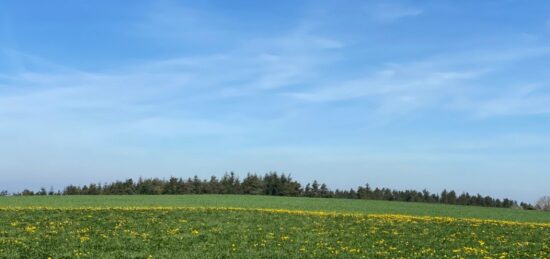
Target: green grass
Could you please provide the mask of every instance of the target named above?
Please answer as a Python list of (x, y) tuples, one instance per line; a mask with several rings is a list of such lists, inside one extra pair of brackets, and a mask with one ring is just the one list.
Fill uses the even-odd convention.
[(172, 195), (150, 196), (140, 195), (138, 196), (32, 196), (0, 197), (0, 207), (34, 207), (38, 206), (56, 208), (99, 207), (195, 207), (229, 207), (252, 208), (274, 208), (299, 210), (347, 212), (374, 214), (397, 214), (423, 216), (442, 216), (462, 218), (471, 218), (505, 220), (523, 222), (537, 222), (550, 223), (550, 212), (528, 211), (513, 209), (479, 207), (436, 204), (398, 202), (359, 200), (312, 198), (283, 197), (240, 195)]
[(182, 195), (178, 196), (36, 196), (0, 197), (0, 258), (232, 258), (381, 258), (484, 258), (548, 258), (550, 254), (550, 213), (532, 211), (433, 204), (358, 200), (233, 195)]
[(422, 218), (402, 216), (377, 216), (313, 213), (305, 211), (285, 211), (242, 209), (204, 208), (186, 209), (122, 208), (116, 209), (102, 208), (88, 209), (76, 208), (52, 209), (30, 208), (0, 208), (0, 257), (7, 258), (295, 258), (381, 258), (532, 258), (548, 258), (550, 254), (550, 225), (444, 218)]

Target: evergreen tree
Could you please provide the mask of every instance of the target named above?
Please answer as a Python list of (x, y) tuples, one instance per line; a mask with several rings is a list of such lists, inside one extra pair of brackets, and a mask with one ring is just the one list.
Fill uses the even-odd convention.
[(247, 194), (252, 194), (257, 195), (262, 194), (265, 192), (264, 187), (264, 183), (260, 177), (259, 177), (255, 174), (251, 174), (249, 173), (245, 179), (243, 181), (241, 185), (242, 191), (242, 193)]
[(321, 184), (321, 186), (319, 190), (320, 194), (321, 197), (328, 198), (332, 196), (330, 193), (330, 192), (326, 184), (322, 183), (324, 184)]
[(315, 197), (319, 197), (320, 194), (319, 189), (319, 185), (317, 181), (318, 180), (314, 180), (311, 186), (312, 188), (311, 193), (312, 191), (312, 196)]

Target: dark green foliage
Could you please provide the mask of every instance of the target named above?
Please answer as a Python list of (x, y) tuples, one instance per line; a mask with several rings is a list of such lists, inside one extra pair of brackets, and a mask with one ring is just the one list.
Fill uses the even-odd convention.
[(262, 178), (254, 174), (248, 174), (246, 178), (243, 181), (241, 185), (242, 190), (241, 188), (243, 194), (252, 194), (256, 195), (265, 193), (264, 192), (264, 182)]

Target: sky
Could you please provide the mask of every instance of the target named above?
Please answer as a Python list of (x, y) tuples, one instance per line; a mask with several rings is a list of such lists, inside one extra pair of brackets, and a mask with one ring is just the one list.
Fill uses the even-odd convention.
[(232, 171), (243, 177), (249, 172), (263, 174), (270, 171), (285, 173), (303, 183), (316, 179), (334, 188), (354, 188), (362, 184), (400, 189), (427, 189), (435, 193), (447, 189), (530, 202), (550, 193), (550, 7), (547, 1), (121, 1), (24, 1), (0, 1), (0, 189), (15, 191), (119, 180), (142, 177), (187, 177), (197, 175), (204, 178)]

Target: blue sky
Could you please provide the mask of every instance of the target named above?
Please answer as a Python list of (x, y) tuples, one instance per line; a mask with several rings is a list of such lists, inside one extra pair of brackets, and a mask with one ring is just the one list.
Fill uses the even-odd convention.
[(0, 189), (18, 191), (22, 189), (108, 181), (131, 177), (208, 176), (234, 171), (243, 176), (248, 172), (264, 173), (272, 170), (292, 174), (295, 179), (304, 182), (319, 179), (334, 188), (351, 188), (369, 181), (370, 185), (397, 188), (427, 189), (438, 192), (445, 188), (530, 201), (550, 193), (550, 5), (545, 1), (121, 1), (7, 1), (0, 2)]

